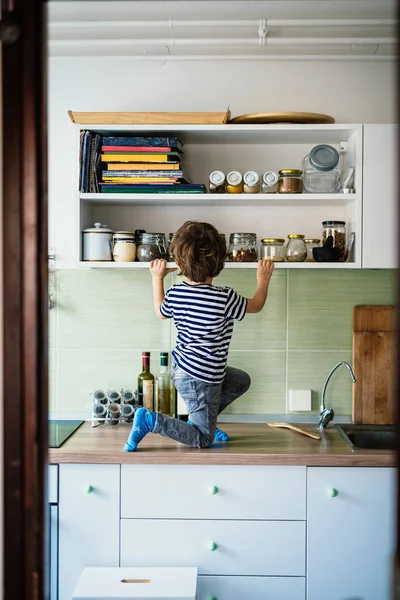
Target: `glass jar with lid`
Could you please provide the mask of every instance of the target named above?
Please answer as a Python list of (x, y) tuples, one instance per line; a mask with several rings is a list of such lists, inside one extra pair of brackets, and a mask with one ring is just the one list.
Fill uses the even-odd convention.
[(258, 260), (257, 243), (257, 238), (255, 233), (232, 233), (230, 236), (230, 242), (228, 250), (228, 260), (234, 262), (254, 262)]
[(313, 239), (304, 239), (305, 244), (307, 249), (307, 257), (306, 261), (309, 262), (315, 262), (315, 260), (313, 256), (313, 248), (321, 246), (320, 245), (320, 239), (315, 238)]
[(260, 189), (260, 178), (257, 172), (253, 171), (249, 171), (244, 174), (243, 181), (243, 189), (244, 193), (259, 193)]
[(277, 173), (273, 171), (268, 171), (263, 174), (261, 188), (261, 193), (276, 193), (278, 189), (278, 183), (279, 177)]
[(140, 244), (137, 249), (137, 255), (138, 261), (143, 262), (149, 262), (156, 259), (165, 259), (166, 255), (166, 243), (165, 234), (159, 233), (146, 233), (148, 232), (142, 234)]
[(304, 234), (289, 234), (288, 237), (289, 240), (286, 247), (286, 260), (290, 262), (302, 262), (306, 261), (307, 255), (307, 248), (304, 241)]
[(168, 248), (167, 255), (169, 256), (166, 258), (170, 261), (174, 261), (174, 258), (171, 252), (171, 247), (170, 249), (173, 240), (175, 236), (175, 233), (169, 233), (168, 238)]
[(226, 192), (231, 193), (243, 193), (243, 178), (240, 172), (236, 171), (232, 171), (228, 173), (226, 181)]
[(276, 262), (285, 262), (285, 248), (284, 246), (285, 240), (280, 238), (265, 238), (261, 240), (260, 258), (262, 258)]
[(311, 193), (334, 193), (340, 191), (340, 179), (339, 154), (335, 148), (326, 144), (321, 144), (312, 148), (309, 154), (303, 159), (303, 177), (304, 191)]
[(116, 231), (113, 236), (113, 258), (115, 262), (131, 262), (135, 261), (136, 257), (136, 248), (135, 237), (133, 232), (123, 231)]
[(301, 193), (303, 189), (302, 170), (294, 169), (285, 169), (279, 171), (278, 193)]
[[(343, 259), (345, 253), (346, 247), (346, 222), (342, 221), (323, 221), (322, 224), (322, 243), (325, 247), (326, 242), (332, 241), (332, 247), (340, 248), (340, 259)], [(328, 240), (328, 238), (332, 238), (332, 240)]]

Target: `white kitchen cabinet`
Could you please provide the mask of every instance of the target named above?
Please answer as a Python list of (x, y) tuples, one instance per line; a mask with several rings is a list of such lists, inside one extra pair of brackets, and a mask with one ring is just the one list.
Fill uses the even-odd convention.
[(121, 566), (197, 566), (200, 574), (211, 575), (234, 575), (305, 576), (305, 521), (266, 521), (178, 520), (122, 519), (121, 524)]
[[(306, 520), (306, 467), (298, 466), (215, 466), (199, 465), (194, 468), (190, 465), (166, 465), (161, 468), (156, 465), (121, 465), (121, 518), (208, 519), (285, 520)], [(138, 487), (137, 480), (144, 482)]]
[(119, 531), (120, 465), (61, 464), (60, 468), (59, 491), (59, 600), (71, 600), (72, 594), (84, 567), (119, 567)]
[(390, 600), (390, 573), (395, 547), (395, 469), (387, 468), (307, 468), (307, 576), (308, 600), (368, 600)]
[(384, 268), (397, 268), (398, 264), (397, 232), (398, 214), (398, 147), (398, 126), (393, 124), (365, 124), (364, 129), (363, 184), (363, 232), (362, 255), (362, 267), (375, 269)]
[[(308, 238), (320, 238), (322, 221), (329, 219), (346, 221), (348, 232), (356, 232), (353, 260), (345, 263), (276, 263), (276, 268), (336, 269), (361, 268), (362, 195), (362, 124), (344, 124), (194, 125), (71, 125), (71, 130), (75, 129), (75, 145), (68, 136), (68, 151), (76, 157), (75, 174), (61, 191), (57, 186), (57, 198), (49, 202), (60, 202), (60, 193), (66, 197), (61, 206), (75, 198), (73, 231), (68, 232), (68, 255), (64, 256), (65, 234), (60, 232), (60, 243), (54, 238), (58, 268), (71, 267), (110, 269), (132, 269), (149, 268), (144, 262), (82, 262), (82, 230), (98, 222), (106, 223), (114, 230), (134, 230), (140, 227), (149, 231), (174, 232), (186, 220), (204, 220), (212, 223), (229, 238), (229, 234), (236, 231), (255, 231), (259, 240), (265, 237), (285, 237), (293, 231), (301, 231)], [(290, 167), (301, 168), (302, 160), (316, 144), (329, 143), (340, 152), (343, 171), (350, 167), (355, 168), (355, 194), (193, 194), (79, 193), (78, 188), (79, 175), (78, 162), (80, 130), (104, 133), (122, 132), (128, 135), (153, 135), (178, 136), (185, 145), (185, 166), (193, 182), (207, 183), (210, 173), (217, 168), (227, 173), (234, 168), (243, 173), (250, 169), (262, 173), (269, 169), (276, 171)], [(227, 263), (229, 268), (255, 268), (257, 263)]]
[(197, 596), (197, 600), (244, 600), (247, 598), (251, 600), (305, 600), (305, 578), (297, 577), (258, 577), (198, 576)]

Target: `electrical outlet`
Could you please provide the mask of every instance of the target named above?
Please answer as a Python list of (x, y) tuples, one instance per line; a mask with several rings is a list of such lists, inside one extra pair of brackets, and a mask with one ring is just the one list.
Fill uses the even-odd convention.
[(289, 389), (289, 410), (292, 412), (307, 411), (311, 411), (311, 390), (295, 390)]

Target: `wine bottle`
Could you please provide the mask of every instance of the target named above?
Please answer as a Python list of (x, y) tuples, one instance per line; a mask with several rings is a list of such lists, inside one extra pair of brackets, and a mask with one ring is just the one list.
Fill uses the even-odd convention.
[(177, 391), (177, 415), (178, 419), (188, 422), (188, 413), (186, 405), (181, 395)]
[(138, 405), (143, 406), (149, 410), (154, 411), (154, 377), (150, 371), (150, 352), (142, 352), (142, 372), (138, 378)]
[(156, 410), (167, 416), (173, 416), (171, 401), (171, 379), (168, 367), (168, 352), (160, 352), (160, 373), (157, 379), (156, 404)]

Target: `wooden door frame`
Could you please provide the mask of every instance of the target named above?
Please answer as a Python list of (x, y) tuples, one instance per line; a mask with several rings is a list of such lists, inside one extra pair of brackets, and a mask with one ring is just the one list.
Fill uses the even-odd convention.
[(47, 257), (48, 253), (47, 230), (47, 148), (46, 81), (45, 4), (43, 0), (15, 0), (5, 3), (8, 13), (20, 29), (18, 40), (2, 46), (2, 90), (3, 96), (2, 119), (3, 143), (3, 337), (4, 372), (3, 384), (4, 428), (4, 473), (3, 588), (4, 600), (37, 600), (45, 598), (45, 467), (47, 460), (48, 419), (47, 318)]

